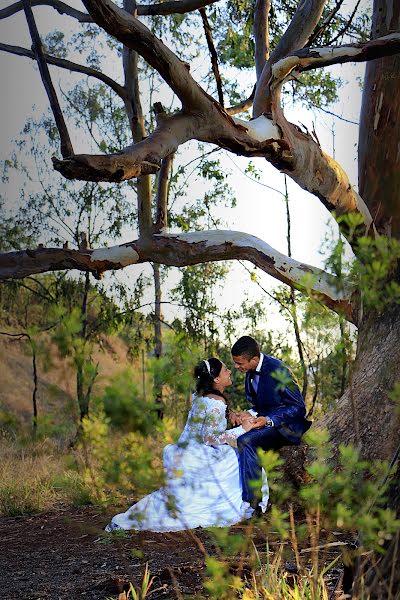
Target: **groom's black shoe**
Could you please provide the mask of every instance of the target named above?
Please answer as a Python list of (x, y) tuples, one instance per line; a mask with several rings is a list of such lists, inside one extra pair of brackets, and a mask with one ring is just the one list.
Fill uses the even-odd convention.
[(264, 513), (263, 512), (261, 507), (258, 503), (257, 505), (251, 507), (254, 509), (252, 515), (251, 514), (251, 519), (258, 519), (262, 517)]
[(271, 507), (271, 503), (269, 502), (267, 507), (265, 511), (264, 512), (259, 504), (258, 504), (254, 507), (254, 511), (251, 517), (253, 519), (258, 519), (263, 517), (270, 511)]

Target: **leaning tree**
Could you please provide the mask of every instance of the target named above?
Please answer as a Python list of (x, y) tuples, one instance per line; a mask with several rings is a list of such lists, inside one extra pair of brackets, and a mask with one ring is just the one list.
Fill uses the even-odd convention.
[[(252, 95), (235, 106), (224, 106), (218, 59), (205, 9), (219, 0), (180, 0), (143, 5), (131, 0), (123, 0), (123, 9), (109, 0), (82, 0), (87, 12), (80, 11), (58, 0), (22, 0), (0, 11), (0, 19), (24, 10), (32, 39), (32, 50), (1, 44), (1, 50), (36, 59), (59, 133), (62, 158), (53, 158), (54, 169), (68, 179), (117, 183), (137, 178), (139, 238), (115, 247), (70, 249), (42, 247), (0, 254), (0, 276), (2, 280), (62, 269), (79, 269), (100, 277), (103, 272), (145, 262), (178, 266), (232, 259), (246, 259), (280, 281), (308, 293), (355, 324), (359, 331), (358, 351), (349, 386), (333, 413), (324, 419), (335, 441), (358, 443), (364, 456), (390, 458), (398, 443), (399, 420), (394, 399), (400, 361), (399, 254), (397, 242), (400, 236), (400, 104), (397, 94), (400, 82), (400, 6), (397, 0), (374, 0), (371, 38), (368, 42), (315, 47), (315, 41), (336, 15), (344, 1), (340, 0), (327, 12), (328, 0), (304, 0), (290, 3), (296, 8), (273, 51), (269, 51), (270, 0), (258, 0), (248, 4), (254, 11), (253, 39), (255, 88)], [(318, 198), (336, 218), (356, 257), (351, 278), (337, 268), (327, 272), (283, 255), (258, 238), (238, 231), (209, 230), (175, 234), (167, 232), (168, 207), (167, 202), (168, 174), (173, 154), (189, 140), (197, 140), (242, 156), (263, 158)], [(359, 144), (359, 194), (355, 191), (342, 167), (321, 148), (317, 139), (286, 119), (282, 101), (282, 88), (289, 80), (298, 80), (304, 73), (336, 64), (367, 61), (364, 85)], [(50, 75), (49, 64), (96, 77), (118, 94), (125, 107), (133, 142), (117, 153), (97, 155), (75, 154), (66, 123)], [(94, 23), (121, 45), (125, 80), (122, 85), (97, 69), (45, 54), (31, 6), (45, 4), (82, 23)], [(218, 100), (205, 91), (192, 76), (190, 66), (143, 23), (140, 17), (192, 13), (196, 10), (204, 25), (218, 92)], [(167, 112), (158, 102), (155, 106), (157, 125), (148, 134), (138, 92), (139, 79), (137, 62), (139, 56), (164, 79), (179, 101), (179, 110)], [(249, 122), (234, 116), (252, 106), (253, 115)], [(151, 177), (157, 175), (157, 193), (152, 188)]]

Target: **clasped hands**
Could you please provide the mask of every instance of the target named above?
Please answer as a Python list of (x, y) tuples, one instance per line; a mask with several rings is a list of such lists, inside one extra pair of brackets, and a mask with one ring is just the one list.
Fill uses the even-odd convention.
[(232, 424), (237, 426), (242, 425), (246, 432), (254, 428), (259, 428), (264, 427), (267, 423), (267, 417), (261, 416), (256, 417), (252, 416), (249, 412), (230, 412), (229, 418)]

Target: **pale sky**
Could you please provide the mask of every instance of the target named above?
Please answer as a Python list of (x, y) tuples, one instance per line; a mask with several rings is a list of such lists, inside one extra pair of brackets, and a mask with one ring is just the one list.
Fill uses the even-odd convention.
[[(281, 252), (287, 253), (286, 230), (286, 209), (282, 196), (251, 180), (243, 174), (249, 159), (221, 152), (223, 166), (230, 172), (229, 181), (236, 193), (237, 207), (233, 210), (220, 209), (222, 218), (227, 221), (230, 229), (244, 231), (261, 238)], [(2, 138), (0, 159), (7, 158), (13, 146), (11, 141), (17, 137), (34, 105), (38, 116), (48, 107), (47, 98), (36, 67), (30, 59), (1, 53), (0, 76), (3, 83), (0, 104)], [(300, 189), (295, 183), (288, 179), (292, 225), (292, 254), (295, 259), (323, 268), (323, 260), (319, 251), (327, 230), (326, 225), (330, 215), (317, 198)], [(353, 185), (357, 186), (357, 167), (356, 158), (358, 131), (357, 125), (345, 122), (318, 111), (301, 108), (285, 111), (289, 121), (304, 125), (311, 131), (315, 129), (323, 149), (331, 155), (334, 150), (336, 158), (347, 172)], [(338, 75), (346, 82), (340, 92), (340, 101), (328, 109), (350, 121), (358, 122), (361, 99), (360, 87), (356, 78), (363, 77), (364, 65), (345, 65), (330, 68), (333, 74)], [(224, 289), (217, 293), (221, 307), (238, 306), (247, 292), (256, 299), (262, 294), (256, 284), (252, 283), (243, 268), (236, 264), (228, 277)], [(5, 21), (0, 21), (0, 37), (2, 42), (27, 47), (31, 46), (23, 13)], [(62, 17), (56, 11), (45, 8), (35, 8), (39, 29), (43, 33), (62, 27), (68, 17)], [(259, 158), (252, 161), (262, 173), (261, 182), (284, 192), (283, 176), (263, 159)], [(127, 267), (119, 276), (126, 280), (135, 280), (143, 265)], [(258, 270), (260, 284), (269, 289), (280, 283)], [(78, 81), (79, 75), (71, 75), (65, 70), (60, 78), (64, 86), (66, 79)], [(8, 203), (13, 203), (12, 195), (18, 196), (18, 190), (6, 190)], [(202, 193), (201, 184), (197, 184), (190, 191), (194, 197)], [(57, 86), (59, 69), (51, 68), (51, 73)], [(283, 326), (277, 317), (268, 327)], [(131, 232), (126, 232), (126, 237), (121, 242), (136, 238)], [(112, 75), (119, 66), (110, 64), (108, 72)], [(75, 151), (80, 152), (85, 150), (78, 141)], [(1, 9), (12, 2), (0, 0)], [(73, 5), (84, 10), (79, 2), (75, 1)], [(73, 26), (79, 26), (74, 20), (68, 19)], [(355, 3), (347, 2), (349, 10)], [(169, 316), (168, 308), (163, 311)], [(191, 153), (190, 146), (185, 152)]]

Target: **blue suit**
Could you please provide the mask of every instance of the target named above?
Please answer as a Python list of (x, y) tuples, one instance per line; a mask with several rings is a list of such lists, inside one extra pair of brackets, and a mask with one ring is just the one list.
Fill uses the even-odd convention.
[(243, 500), (249, 502), (253, 501), (254, 495), (253, 490), (248, 486), (248, 481), (261, 479), (261, 469), (257, 454), (257, 448), (277, 450), (286, 445), (296, 445), (300, 443), (302, 434), (310, 428), (311, 422), (305, 419), (306, 410), (303, 397), (289, 370), (280, 360), (265, 355), (259, 373), (257, 392), (254, 391), (252, 383), (252, 374), (246, 373), (245, 390), (247, 399), (259, 416), (267, 416), (272, 419), (274, 426), (270, 427), (266, 426), (258, 429), (254, 429), (239, 437), (237, 441), (239, 453), (241, 478), (243, 487)]

